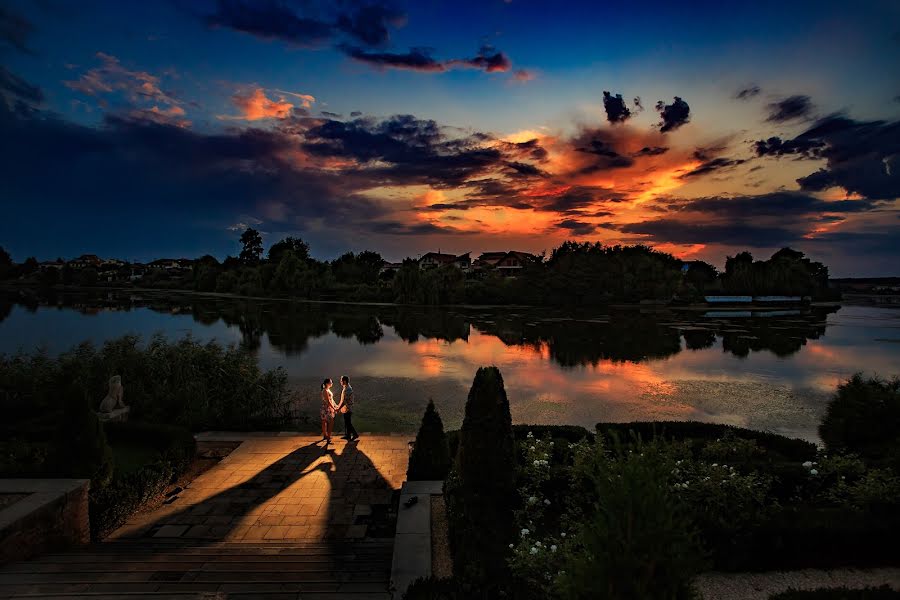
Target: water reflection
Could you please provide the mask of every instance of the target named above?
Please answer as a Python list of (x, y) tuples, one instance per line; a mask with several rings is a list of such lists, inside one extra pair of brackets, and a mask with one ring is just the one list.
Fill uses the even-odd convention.
[(429, 396), (435, 399), (449, 428), (459, 426), (468, 387), (476, 367), (492, 363), (502, 368), (517, 422), (576, 423), (589, 426), (599, 420), (700, 419), (773, 430), (815, 439), (816, 427), (837, 382), (858, 370), (894, 375), (900, 353), (900, 310), (868, 307), (793, 310), (788, 314), (630, 310), (571, 315), (545, 310), (434, 309), (226, 299), (173, 293), (107, 293), (0, 296), (0, 353), (46, 344), (51, 352), (62, 351), (88, 338), (96, 343), (131, 332), (147, 338), (158, 331), (174, 339), (186, 334), (238, 344), (256, 353), (263, 368), (284, 367), (313, 415), (317, 409), (318, 385), (324, 375), (354, 374), (366, 401), (358, 410), (367, 430), (414, 430)]
[(638, 363), (668, 358), (684, 350), (707, 350), (720, 342), (722, 351), (746, 358), (750, 353), (768, 351), (780, 357), (788, 357), (825, 333), (828, 315), (837, 308), (810, 309), (776, 317), (761, 313), (708, 312), (703, 314), (629, 310), (598, 315), (566, 316), (548, 311), (516, 311), (452, 310), (394, 306), (369, 306), (249, 300), (149, 293), (59, 294), (7, 296), (0, 305), (0, 322), (9, 315), (15, 302), (33, 313), (40, 307), (54, 307), (87, 315), (144, 308), (167, 316), (190, 315), (196, 323), (207, 326), (222, 323), (240, 332), (240, 345), (252, 351), (259, 350), (265, 336), (270, 346), (286, 356), (300, 356), (309, 350), (310, 341), (331, 334), (339, 338), (355, 340), (360, 345), (379, 344), (388, 326), (396, 336), (412, 345), (427, 340), (468, 342), (474, 331), (495, 338), (508, 347), (514, 347), (552, 361), (564, 368), (595, 366), (605, 361)]

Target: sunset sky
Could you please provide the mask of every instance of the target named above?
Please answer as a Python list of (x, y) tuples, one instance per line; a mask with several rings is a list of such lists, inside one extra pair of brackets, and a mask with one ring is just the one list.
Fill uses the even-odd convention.
[(748, 248), (759, 259), (788, 244), (829, 265), (835, 276), (900, 275), (900, 3), (895, 0), (739, 2), (577, 2), (505, 0), (437, 2), (237, 0), (118, 2), (2, 1), (0, 9), (0, 242), (17, 260), (69, 258), (85, 252), (134, 260), (237, 254), (239, 232), (248, 225), (262, 231), (266, 246), (287, 235), (302, 236), (319, 259), (371, 248), (392, 261), (430, 251), (549, 250), (564, 240), (645, 243), (686, 259), (703, 258), (721, 267), (725, 256)]

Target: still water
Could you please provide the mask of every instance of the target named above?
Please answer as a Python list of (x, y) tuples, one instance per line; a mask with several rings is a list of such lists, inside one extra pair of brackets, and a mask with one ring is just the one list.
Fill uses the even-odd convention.
[(884, 376), (900, 375), (900, 309), (857, 306), (775, 312), (683, 312), (636, 309), (576, 315), (529, 309), (430, 309), (390, 306), (365, 306), (201, 297), (174, 293), (105, 293), (101, 295), (0, 296), (0, 354), (43, 347), (52, 354), (85, 340), (98, 343), (124, 334), (186, 336), (241, 345), (254, 352), (263, 368), (283, 367), (287, 371), (303, 414), (317, 415), (319, 383), (323, 377), (351, 376), (357, 394), (357, 427), (362, 431), (414, 431), (428, 397), (434, 399), (448, 428), (459, 427), (472, 375), (479, 366), (494, 364), (502, 370), (515, 422), (593, 425), (598, 421), (691, 419), (739, 425), (817, 440), (816, 427), (838, 382), (857, 371)]

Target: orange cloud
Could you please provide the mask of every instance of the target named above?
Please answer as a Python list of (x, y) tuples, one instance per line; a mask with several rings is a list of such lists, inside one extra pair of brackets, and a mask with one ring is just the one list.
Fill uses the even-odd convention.
[[(251, 93), (239, 93), (232, 96), (232, 103), (242, 114), (237, 116), (221, 115), (218, 119), (229, 120), (234, 119), (252, 121), (271, 118), (278, 119), (284, 119), (291, 115), (295, 105), (286, 99), (285, 95), (279, 96), (277, 100), (271, 100), (265, 94), (263, 88), (255, 88)], [(315, 100), (313, 96), (288, 92), (281, 92), (301, 99), (300, 107), (309, 108)]]

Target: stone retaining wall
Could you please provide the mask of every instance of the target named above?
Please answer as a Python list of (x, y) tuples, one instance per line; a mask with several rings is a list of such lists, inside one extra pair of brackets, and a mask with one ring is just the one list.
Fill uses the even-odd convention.
[(89, 479), (0, 479), (0, 493), (19, 494), (29, 494), (26, 498), (20, 500), (0, 511), (0, 564), (16, 560), (23, 560), (46, 552), (55, 551), (90, 542), (89, 510), (88, 503)]

